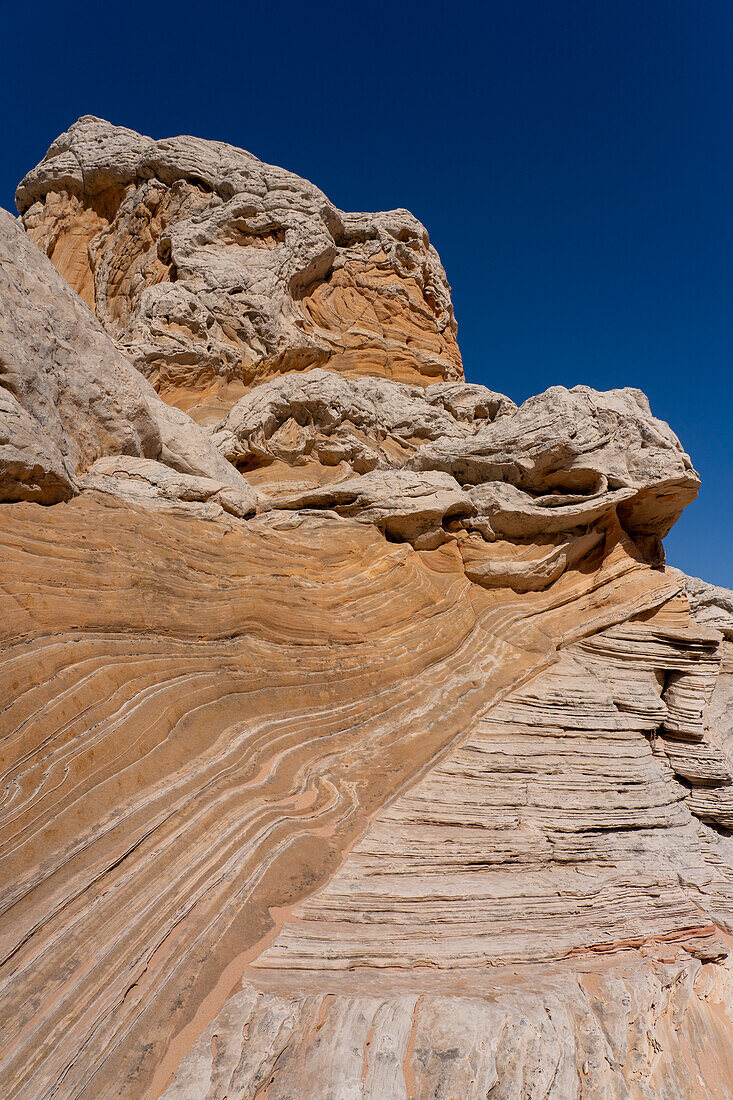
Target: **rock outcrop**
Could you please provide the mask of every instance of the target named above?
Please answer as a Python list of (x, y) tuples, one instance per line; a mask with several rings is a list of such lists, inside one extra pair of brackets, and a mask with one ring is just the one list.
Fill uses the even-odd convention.
[(733, 641), (733, 592), (718, 586), (712, 585), (700, 579), (684, 576), (684, 585), (690, 604), (691, 611), (697, 621), (720, 631), (728, 641)]
[[(720, 668), (706, 715), (706, 735), (723, 755), (729, 769), (733, 774), (733, 591), (709, 584), (697, 578), (682, 577), (694, 620), (721, 633), (724, 639), (719, 649)], [(730, 804), (733, 800), (733, 790), (724, 790), (728, 831), (733, 832)]]
[[(419, 389), (380, 379), (345, 379), (317, 369), (264, 383), (234, 405), (226, 418), (213, 429), (213, 439), (224, 455), (282, 508), (329, 508), (379, 524), (385, 532), (427, 550), (449, 538), (465, 538), (465, 558), (479, 583), (509, 584), (513, 568), (523, 587), (543, 587), (598, 546), (603, 518), (613, 513), (651, 561), (661, 561), (660, 541), (698, 491), (699, 481), (689, 458), (667, 425), (652, 417), (648, 401), (639, 391), (627, 389), (600, 394), (585, 387), (554, 387), (518, 408), (507, 398), (484, 387), (444, 382)], [(454, 531), (444, 529), (451, 519), (462, 520)]]
[(185, 475), (205, 475), (248, 497), (254, 511), (254, 494), (189, 417), (166, 405), (112, 342), (82, 302), (6, 212), (0, 210), (0, 496), (0, 501), (33, 500), (46, 505), (68, 499), (79, 491), (79, 478), (101, 456), (120, 455), (163, 463)]
[(664, 567), (662, 540), (700, 484), (688, 455), (638, 391), (556, 387), (522, 404), (462, 379), (447, 281), (424, 231), (407, 213), (343, 215), (312, 185), (230, 146), (184, 138), (158, 142), (86, 116), (57, 141), (17, 191), (25, 227), (1, 214), (0, 427), (0, 685), (0, 882), (1, 1094), (9, 1100), (164, 1096), (169, 1100), (466, 1098), (732, 1100), (733, 1083), (733, 596)]
[(371, 374), (412, 382), (463, 378), (449, 287), (442, 266), (423, 226), (404, 209), (376, 214), (348, 214), (337, 209), (318, 188), (299, 177), (226, 144), (185, 137), (156, 141), (87, 115), (54, 142), (43, 161), (22, 180), (15, 198), (28, 232), (97, 315), (102, 324), (167, 400), (207, 418), (220, 413), (250, 386), (274, 374), (320, 365), (347, 374)]

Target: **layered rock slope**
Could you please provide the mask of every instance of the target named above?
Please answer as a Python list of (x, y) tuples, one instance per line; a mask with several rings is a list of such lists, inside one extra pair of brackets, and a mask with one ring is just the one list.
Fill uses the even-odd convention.
[(312, 185), (232, 147), (185, 137), (158, 142), (86, 116), (59, 138), (17, 191), (22, 223), (0, 215), (0, 522), (1, 748), (0, 965), (3, 1097), (253, 1100), (296, 1098), (733, 1098), (733, 776), (731, 596), (664, 567), (661, 541), (699, 486), (690, 458), (638, 390), (553, 389), (522, 404), (462, 379), (448, 284), (424, 230), (408, 213), (343, 215)]

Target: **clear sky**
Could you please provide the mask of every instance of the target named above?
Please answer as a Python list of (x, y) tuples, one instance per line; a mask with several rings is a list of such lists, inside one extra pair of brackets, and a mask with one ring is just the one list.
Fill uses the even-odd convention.
[(640, 387), (649, 395), (654, 413), (672, 423), (703, 477), (703, 490), (667, 539), (668, 560), (695, 575), (733, 587), (733, 266), (733, 3), (729, 0), (521, 0), (482, 3), (384, 2), (173, 4), (72, 6), (40, 1), (28, 8), (15, 2), (1, 22), (0, 205), (12, 208), (14, 187), (56, 136), (81, 114), (92, 113), (159, 138), (185, 132), (225, 140), (311, 179), (347, 211), (408, 207), (426, 224), (450, 278), (467, 377), (521, 400), (554, 384)]

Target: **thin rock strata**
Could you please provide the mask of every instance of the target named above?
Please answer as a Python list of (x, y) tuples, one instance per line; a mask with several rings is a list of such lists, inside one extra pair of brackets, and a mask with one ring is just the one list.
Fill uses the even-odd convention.
[(499, 1098), (691, 1100), (733, 1099), (733, 728), (733, 595), (665, 567), (662, 540), (699, 488), (690, 457), (638, 390), (552, 389), (522, 404), (463, 379), (448, 284), (424, 230), (408, 213), (343, 215), (311, 184), (229, 146), (186, 137), (156, 142), (86, 115), (60, 137), (17, 190), (22, 223), (0, 212), (0, 465), (1, 809), (0, 890), (1, 1088), (3, 1098), (165, 1097), (169, 1100)]

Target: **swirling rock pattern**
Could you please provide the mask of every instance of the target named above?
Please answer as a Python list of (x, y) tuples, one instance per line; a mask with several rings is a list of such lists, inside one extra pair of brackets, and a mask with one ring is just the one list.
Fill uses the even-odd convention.
[[(693, 1100), (733, 1098), (733, 840), (730, 596), (664, 567), (661, 540), (700, 484), (687, 454), (637, 390), (553, 389), (522, 404), (461, 379), (447, 282), (423, 231), (408, 214), (342, 215), (310, 184), (228, 146), (186, 138), (157, 143), (87, 116), (57, 141), (17, 192), (27, 231), (0, 215), (5, 320), (0, 322), (0, 773), (0, 1093), (9, 1100), (165, 1097), (169, 1100), (500, 1098)], [(127, 355), (170, 402), (194, 409), (207, 430), (161, 400)]]
[(569, 575), (531, 604), (486, 595), (467, 581), (452, 545), (426, 555), (387, 542), (365, 524), (297, 518), (282, 528), (271, 520), (218, 522), (113, 506), (90, 491), (39, 521), (33, 505), (15, 505), (3, 524), (6, 707), (3, 712), (4, 832), (3, 1000), (7, 1014), (3, 1070), (6, 1095), (42, 1094), (63, 1079), (67, 1095), (140, 1095), (172, 1047), (205, 1023), (213, 1005), (235, 989), (249, 955), (267, 936), (273, 907), (287, 907), (334, 870), (372, 813), (441, 753), (500, 692), (552, 659), (552, 645), (664, 600), (676, 587), (631, 558), (620, 541), (599, 571), (580, 582)]

